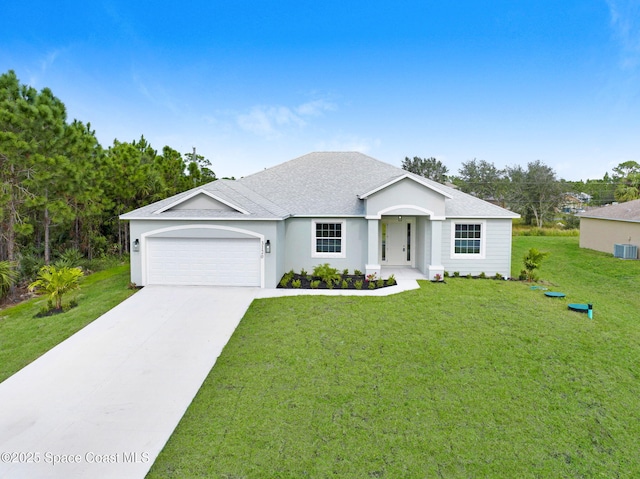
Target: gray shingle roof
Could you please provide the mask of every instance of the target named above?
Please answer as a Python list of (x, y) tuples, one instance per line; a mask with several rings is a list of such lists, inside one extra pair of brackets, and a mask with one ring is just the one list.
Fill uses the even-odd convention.
[(249, 212), (250, 216), (233, 212), (217, 212), (209, 210), (169, 210), (158, 215), (154, 212), (186, 197), (195, 190), (191, 190), (123, 215), (122, 219), (145, 218), (182, 218), (198, 216), (204, 218), (281, 219), (291, 215), (306, 216), (319, 215), (361, 216), (365, 214), (363, 201), (358, 196), (404, 176), (408, 176), (449, 196), (445, 203), (447, 217), (494, 217), (513, 218), (519, 216), (509, 211), (444, 185), (424, 178), (357, 152), (317, 152), (302, 156), (235, 181), (229, 180), (219, 180), (200, 187), (213, 195)]
[[(281, 219), (288, 216), (288, 212), (268, 199), (263, 197), (236, 181), (230, 180), (218, 180), (178, 194), (171, 197), (132, 211), (121, 216), (122, 219), (138, 219), (143, 218), (156, 219), (165, 218), (170, 219), (195, 218), (212, 219), (216, 218), (225, 219)], [(190, 197), (193, 193), (201, 190), (206, 191), (214, 196), (222, 199), (231, 204), (248, 212), (250, 214), (244, 214), (239, 212), (211, 210), (189, 210), (185, 209), (164, 211), (156, 215), (157, 211), (178, 202), (182, 199)]]
[(640, 199), (614, 205), (610, 205), (598, 208), (592, 209), (578, 215), (579, 217), (599, 219), (604, 219), (633, 222), (640, 222)]

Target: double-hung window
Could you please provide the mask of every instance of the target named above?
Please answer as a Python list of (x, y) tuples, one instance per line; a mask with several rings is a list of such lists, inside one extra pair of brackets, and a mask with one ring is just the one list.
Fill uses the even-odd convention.
[(476, 223), (453, 223), (452, 228), (452, 237), (453, 241), (452, 250), (452, 256), (457, 257), (484, 257), (484, 246), (485, 222), (478, 222)]
[(336, 221), (314, 220), (312, 223), (312, 257), (325, 257), (329, 258), (334, 257), (345, 257), (346, 236), (345, 235), (345, 221)]

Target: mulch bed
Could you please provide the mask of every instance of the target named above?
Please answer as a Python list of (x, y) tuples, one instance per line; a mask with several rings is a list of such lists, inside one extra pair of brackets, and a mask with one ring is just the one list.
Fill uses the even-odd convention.
[[(303, 276), (299, 274), (294, 274), (291, 281), (288, 282), (286, 286), (279, 284), (277, 288), (286, 289), (337, 289), (335, 290), (345, 289), (354, 290), (358, 289), (355, 284), (359, 281), (362, 281), (362, 290), (377, 289), (384, 287), (396, 285), (395, 279), (391, 283), (387, 280), (384, 280), (381, 286), (378, 280), (373, 281), (376, 287), (372, 288), (369, 287), (369, 282), (364, 275), (340, 275), (340, 279), (337, 284), (335, 282), (333, 288), (328, 287), (326, 283), (317, 277), (313, 277), (310, 275)], [(311, 283), (314, 281), (320, 281), (316, 288), (312, 288)], [(300, 285), (299, 288), (295, 288), (292, 284), (296, 281), (300, 281)], [(346, 281), (346, 287), (343, 287), (343, 281)]]

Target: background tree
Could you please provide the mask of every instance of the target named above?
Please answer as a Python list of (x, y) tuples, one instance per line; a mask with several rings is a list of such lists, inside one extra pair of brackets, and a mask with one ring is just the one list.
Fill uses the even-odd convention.
[(612, 169), (613, 173), (613, 177), (614, 181), (619, 180), (626, 178), (630, 175), (640, 173), (640, 164), (635, 161), (627, 161), (621, 163)]
[(12, 262), (16, 259), (18, 250), (17, 236), (21, 234), (29, 235), (32, 231), (32, 225), (25, 221), (24, 203), (32, 194), (23, 182), (30, 177), (33, 171), (32, 163), (33, 143), (30, 138), (30, 119), (35, 90), (20, 85), (18, 79), (12, 70), (0, 77), (0, 217), (2, 221), (1, 237), (2, 249), (2, 257)]
[(202, 155), (197, 155), (195, 148), (194, 148), (193, 153), (185, 153), (185, 157), (188, 164), (187, 170), (190, 188), (196, 187), (208, 183), (217, 179), (215, 174), (211, 169), (211, 162)]
[(487, 200), (496, 200), (502, 204), (503, 203), (506, 189), (506, 182), (503, 170), (498, 169), (494, 164), (483, 160), (479, 160), (475, 159), (463, 163), (459, 171), (459, 175), (454, 181), (461, 191), (471, 194), (479, 198)]
[(509, 181), (507, 193), (507, 203), (509, 208), (523, 216), (527, 224), (535, 223), (538, 227), (542, 227), (545, 220), (553, 220), (557, 210), (563, 199), (563, 193), (561, 185), (557, 179), (554, 170), (539, 160), (528, 163), (526, 171), (522, 166), (506, 167), (506, 174)]
[(634, 161), (626, 161), (613, 168), (613, 177), (615, 182), (617, 183), (614, 194), (616, 201), (623, 202), (640, 199), (640, 164)]
[(66, 125), (66, 109), (63, 103), (53, 95), (50, 89), (46, 88), (38, 93), (33, 88), (29, 95), (33, 99), (30, 119), (31, 123), (28, 134), (31, 141), (33, 164), (32, 173), (23, 183), (31, 193), (27, 204), (32, 211), (31, 220), (37, 236), (37, 242), (43, 245), (45, 264), (49, 264), (51, 257), (51, 226), (72, 220), (73, 212), (65, 200), (70, 181), (65, 174), (70, 171), (69, 159), (65, 155), (64, 138)]
[(632, 201), (633, 200), (640, 199), (640, 173), (631, 173), (622, 180), (620, 184), (616, 187), (615, 194), (615, 199), (620, 202)]
[(97, 255), (128, 251), (128, 223), (119, 221), (120, 214), (216, 179), (210, 161), (195, 152), (183, 155), (166, 145), (160, 155), (143, 136), (129, 143), (116, 140), (109, 149), (103, 149), (90, 125), (76, 120), (68, 123), (65, 105), (47, 87), (39, 91), (29, 86), (21, 84), (13, 71), (0, 75), (0, 260), (17, 261), (22, 279), (32, 280), (43, 263), (54, 263), (71, 251), (91, 258)]
[(406, 156), (402, 163), (402, 167), (403, 169), (413, 173), (438, 182), (443, 183), (447, 181), (448, 168), (440, 161), (433, 157), (427, 158), (414, 157), (410, 159)]

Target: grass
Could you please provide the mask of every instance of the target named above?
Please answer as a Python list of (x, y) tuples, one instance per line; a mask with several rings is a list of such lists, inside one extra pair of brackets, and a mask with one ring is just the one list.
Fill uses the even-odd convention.
[[(47, 302), (46, 297), (38, 297), (15, 306), (0, 310), (0, 382), (4, 380), (112, 308), (131, 295), (133, 291), (127, 288), (129, 281), (129, 265), (123, 265), (94, 273), (82, 279), (80, 290), (77, 294), (78, 306), (62, 314), (40, 318), (34, 317)], [(74, 297), (72, 292), (68, 298)], [(65, 303), (69, 299), (65, 297)]]
[[(347, 477), (354, 478), (496, 477), (541, 478), (636, 477), (640, 474), (640, 455), (638, 451), (640, 397), (640, 326), (638, 322), (640, 262), (625, 262), (597, 252), (579, 249), (576, 237), (522, 237), (514, 238), (514, 272), (517, 277), (525, 251), (532, 246), (551, 253), (539, 272), (548, 286), (567, 293), (567, 299), (551, 299), (519, 282), (449, 278), (446, 284), (421, 283), (421, 289), (385, 298), (327, 297), (295, 297), (254, 301), (148, 476), (152, 478), (303, 478)], [(567, 302), (594, 302), (594, 319), (567, 310)]]

